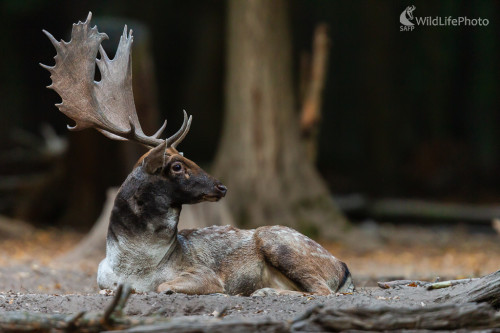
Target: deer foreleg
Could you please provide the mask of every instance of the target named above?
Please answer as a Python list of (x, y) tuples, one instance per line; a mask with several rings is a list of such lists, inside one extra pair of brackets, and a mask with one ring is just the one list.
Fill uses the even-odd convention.
[(200, 271), (198, 272), (184, 272), (174, 279), (160, 284), (157, 290), (159, 292), (174, 293), (196, 294), (200, 295), (218, 293), (224, 293), (224, 288), (221, 282), (213, 272)]

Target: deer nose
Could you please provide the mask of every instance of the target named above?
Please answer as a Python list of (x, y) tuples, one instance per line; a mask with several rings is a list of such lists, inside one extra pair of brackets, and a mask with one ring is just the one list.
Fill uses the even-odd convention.
[(221, 184), (219, 184), (215, 186), (217, 191), (218, 191), (223, 195), (221, 196), (225, 196), (225, 195), (227, 191), (227, 187)]

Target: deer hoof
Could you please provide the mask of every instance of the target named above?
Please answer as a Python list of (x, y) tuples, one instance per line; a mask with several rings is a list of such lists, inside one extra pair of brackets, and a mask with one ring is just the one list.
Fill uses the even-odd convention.
[(157, 290), (159, 293), (163, 293), (169, 295), (175, 293), (175, 292), (170, 286), (168, 283), (163, 283), (165, 284), (161, 284), (157, 289)]
[(280, 295), (279, 291), (275, 290), (277, 289), (269, 288), (261, 288), (263, 289), (259, 289), (252, 293), (250, 296), (254, 297), (271, 296), (276, 296)]

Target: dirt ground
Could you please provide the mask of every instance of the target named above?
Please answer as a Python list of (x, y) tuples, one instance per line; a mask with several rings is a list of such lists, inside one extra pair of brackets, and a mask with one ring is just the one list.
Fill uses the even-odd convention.
[[(342, 306), (389, 304), (396, 306), (403, 302), (408, 306), (423, 307), (429, 292), (415, 292), (416, 288), (404, 288), (396, 290), (383, 290), (375, 286), (376, 282), (400, 279), (415, 279), (432, 281), (439, 276), (441, 280), (484, 276), (500, 269), (500, 237), (494, 233), (474, 233), (464, 228), (459, 229), (363, 224), (348, 235), (343, 242), (334, 243), (322, 242), (329, 251), (348, 264), (358, 289), (353, 295), (333, 295), (328, 297), (304, 296), (288, 296), (248, 297), (218, 295), (192, 296), (178, 294), (168, 295), (152, 293), (132, 295), (127, 304), (126, 313), (130, 315), (193, 316), (210, 317), (226, 308), (225, 314), (228, 318), (271, 317), (278, 320), (293, 318), (312, 306), (319, 304)], [(31, 234), (15, 239), (2, 239), (0, 246), (0, 312), (24, 310), (46, 313), (75, 313), (83, 310), (102, 311), (111, 300), (112, 296), (100, 294), (96, 282), (97, 257), (69, 264), (60, 264), (57, 259), (74, 246), (83, 235), (62, 230), (37, 230)]]
[[(128, 302), (125, 313), (131, 316), (147, 316), (156, 315), (166, 317), (190, 316), (213, 317), (224, 310), (224, 318), (254, 318), (269, 317), (275, 320), (293, 320), (314, 306), (319, 305), (348, 308), (367, 305), (371, 307), (391, 305), (418, 308), (443, 304), (441, 300), (428, 301), (429, 293), (438, 296), (444, 294), (442, 290), (428, 291), (420, 287), (403, 287), (395, 289), (363, 288), (353, 294), (340, 294), (329, 296), (282, 296), (248, 297), (220, 295), (191, 296), (182, 294), (165, 295), (156, 293), (132, 294)], [(8, 292), (0, 294), (0, 311), (30, 311), (48, 313), (75, 313), (85, 310), (102, 313), (111, 301), (112, 295), (90, 294), (37, 294)], [(447, 289), (446, 294), (453, 293), (458, 286)]]

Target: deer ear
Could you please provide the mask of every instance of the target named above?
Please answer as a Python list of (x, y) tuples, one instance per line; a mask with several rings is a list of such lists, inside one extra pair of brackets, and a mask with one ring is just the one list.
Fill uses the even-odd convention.
[(163, 167), (165, 163), (167, 155), (166, 148), (166, 142), (163, 143), (156, 147), (151, 149), (147, 156), (143, 160), (143, 167), (147, 173), (152, 174), (158, 173)]

